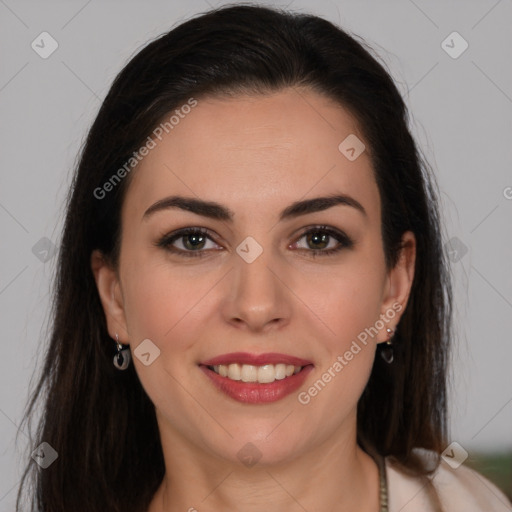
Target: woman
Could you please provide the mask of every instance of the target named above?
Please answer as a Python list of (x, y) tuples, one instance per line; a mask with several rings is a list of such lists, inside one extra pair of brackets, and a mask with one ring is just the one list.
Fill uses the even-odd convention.
[[(34, 508), (45, 512), (96, 511), (339, 510), (492, 511), (511, 510), (504, 495), (480, 475), (462, 465), (458, 448), (450, 444), (446, 426), (446, 375), (451, 325), (451, 286), (442, 244), (436, 189), (407, 128), (407, 109), (388, 73), (355, 38), (321, 18), (248, 5), (223, 7), (189, 20), (149, 44), (132, 59), (115, 80), (88, 135), (72, 187), (62, 240), (55, 294), (53, 333), (39, 387), (48, 391), (36, 444), (43, 459), (51, 446), (58, 456), (48, 467), (31, 465), (35, 481)], [(439, 455), (448, 448), (454, 464), (447, 464)]]

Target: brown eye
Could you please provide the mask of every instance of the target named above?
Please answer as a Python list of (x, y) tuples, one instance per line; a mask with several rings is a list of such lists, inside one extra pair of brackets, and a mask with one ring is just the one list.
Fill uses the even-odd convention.
[[(306, 242), (306, 247), (299, 247), (299, 249), (304, 250), (310, 253), (314, 256), (319, 255), (331, 255), (340, 251), (344, 248), (350, 248), (353, 246), (353, 242), (348, 236), (343, 233), (326, 226), (316, 226), (303, 233), (299, 239), (305, 238)], [(296, 241), (294, 245), (298, 245)]]
[[(208, 240), (213, 241), (207, 230), (196, 228), (187, 228), (168, 235), (164, 236), (156, 245), (176, 254), (182, 255), (185, 257), (201, 257), (206, 255), (205, 253), (211, 249), (205, 248), (205, 245)], [(174, 245), (177, 240), (181, 248)]]
[(306, 236), (307, 243), (317, 246), (312, 249), (325, 249), (329, 244), (330, 239), (332, 239), (331, 235), (321, 232), (309, 232)]

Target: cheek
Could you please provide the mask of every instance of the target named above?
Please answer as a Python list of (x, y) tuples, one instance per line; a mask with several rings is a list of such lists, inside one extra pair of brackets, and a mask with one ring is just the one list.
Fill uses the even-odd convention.
[(218, 275), (206, 269), (202, 271), (196, 266), (187, 268), (172, 265), (165, 261), (141, 255), (141, 257), (131, 259), (131, 264), (125, 267), (123, 286), (126, 321), (130, 338), (136, 344), (149, 337), (159, 348), (162, 355), (186, 351), (199, 336), (203, 323), (200, 318), (208, 301), (207, 294), (219, 279)]
[(191, 400), (189, 394), (182, 391), (185, 383), (187, 388), (192, 387), (190, 369), (195, 358), (191, 353), (203, 329), (201, 319), (201, 298), (206, 294), (216, 280), (206, 275), (193, 277), (191, 273), (173, 268), (168, 264), (156, 263), (146, 260), (133, 258), (131, 264), (124, 269), (124, 282), (125, 314), (132, 351), (144, 340), (148, 339), (159, 348), (159, 356), (147, 367), (135, 357), (133, 359), (140, 382), (151, 400), (160, 411), (165, 411), (165, 416), (170, 423), (176, 427), (182, 424), (180, 411), (188, 410), (206, 423), (209, 418), (202, 418), (204, 411)]
[(361, 333), (373, 326), (379, 318), (383, 293), (383, 287), (384, 271), (376, 261), (366, 264), (361, 256), (357, 264), (349, 265), (330, 276), (328, 292), (322, 297), (324, 315), (326, 322), (335, 334), (334, 338), (337, 349), (341, 350)]
[(314, 400), (318, 408), (325, 408), (325, 413), (335, 404), (341, 404), (337, 415), (341, 417), (356, 404), (369, 378), (374, 359), (378, 330), (376, 324), (380, 317), (385, 271), (384, 264), (377, 258), (371, 256), (371, 252), (361, 253), (348, 264), (341, 267), (329, 277), (328, 294), (323, 291), (315, 294), (321, 312), (318, 316), (328, 325), (331, 335), (323, 338), (322, 343), (325, 351), (315, 379), (318, 384), (315, 389), (310, 390), (312, 395), (323, 395)]
[(380, 313), (380, 291), (376, 275), (352, 273), (350, 278), (331, 280), (331, 290), (324, 302), (324, 312), (321, 316), (334, 334), (321, 339), (323, 347), (321, 361), (308, 387), (297, 397), (311, 419), (311, 435), (326, 435), (338, 426), (356, 407), (371, 374), (375, 353), (377, 331), (373, 330)]
[[(154, 339), (157, 344), (167, 330), (171, 329), (179, 312), (170, 306), (168, 299), (171, 294), (175, 293), (169, 285), (168, 280), (164, 279), (165, 269), (142, 263), (126, 269), (124, 283), (124, 305), (129, 334), (134, 342), (147, 338)], [(177, 300), (173, 303), (179, 305), (181, 301)]]

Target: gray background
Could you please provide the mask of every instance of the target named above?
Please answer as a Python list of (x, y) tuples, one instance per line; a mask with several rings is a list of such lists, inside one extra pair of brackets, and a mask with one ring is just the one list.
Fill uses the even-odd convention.
[[(512, 450), (512, 274), (511, 270), (512, 158), (512, 1), (451, 1), (402, 0), (393, 2), (294, 0), (289, 8), (318, 14), (365, 38), (388, 66), (411, 111), (411, 128), (439, 180), (445, 226), (445, 243), (452, 238), (455, 291), (455, 343), (451, 397), (451, 438), (468, 450)], [(42, 361), (49, 300), (50, 281), (56, 260), (49, 252), (44, 262), (45, 237), (57, 245), (62, 222), (63, 204), (78, 149), (115, 75), (135, 52), (149, 40), (196, 13), (221, 4), (212, 1), (146, 2), (83, 1), (41, 2), (0, 0), (0, 144), (0, 228), (1, 232), (0, 295), (2, 354), (0, 361), (0, 511), (12, 511), (21, 470), (31, 451), (26, 432), (21, 433), (18, 447), (14, 443), (35, 366)], [(42, 59), (30, 46), (43, 30), (49, 32), (60, 46), (48, 59)], [(440, 44), (455, 30), (470, 44), (457, 59), (448, 55)], [(460, 40), (448, 44), (460, 49)], [(291, 4), (289, 0), (272, 5)]]

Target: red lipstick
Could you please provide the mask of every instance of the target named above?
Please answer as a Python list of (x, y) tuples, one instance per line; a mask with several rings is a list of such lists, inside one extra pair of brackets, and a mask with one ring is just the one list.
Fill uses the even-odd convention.
[(253, 354), (242, 352), (238, 352), (236, 353), (231, 353), (218, 356), (201, 363), (206, 366), (222, 365), (226, 365), (234, 363), (255, 365), (253, 366), (259, 366), (267, 364), (288, 364), (296, 366), (306, 366), (312, 364), (312, 362), (292, 356), (276, 353)]
[[(221, 355), (203, 362), (198, 366), (220, 392), (239, 402), (251, 404), (259, 404), (275, 402), (282, 399), (297, 390), (304, 382), (309, 372), (313, 370), (314, 366), (310, 361), (292, 356), (277, 353), (253, 354), (240, 352)], [(279, 364), (292, 365), (296, 367), (302, 367), (300, 371), (288, 377), (268, 383), (250, 382), (245, 382), (224, 377), (215, 372), (212, 367), (218, 365), (229, 365), (234, 363), (245, 365), (262, 366), (268, 364)]]

